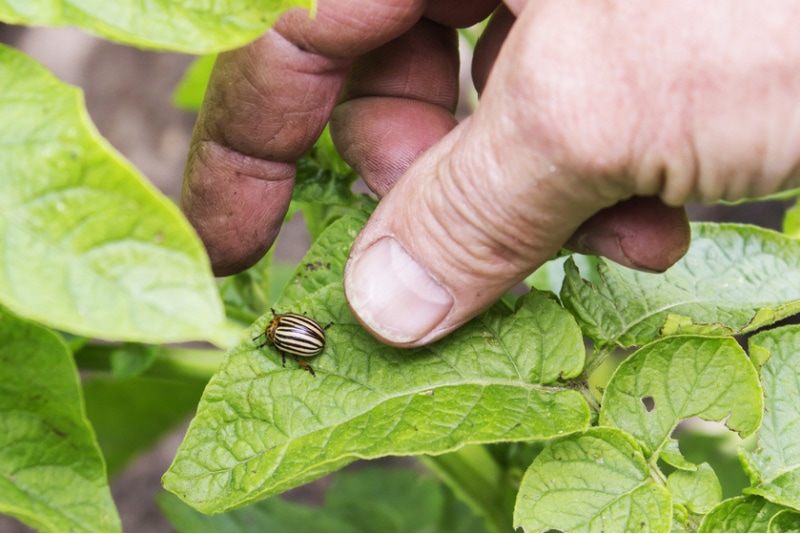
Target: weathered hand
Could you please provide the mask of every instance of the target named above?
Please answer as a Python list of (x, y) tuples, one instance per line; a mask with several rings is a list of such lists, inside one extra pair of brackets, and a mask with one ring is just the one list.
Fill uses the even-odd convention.
[(457, 93), (457, 59), (454, 26), (474, 23), (495, 7), (496, 2), (469, 2), (469, 14), (458, 2), (321, 2), (316, 20), (309, 22), (301, 12), (288, 13), (265, 37), (247, 48), (221, 56), (196, 130), (184, 188), (184, 208), (202, 235), (218, 274), (229, 274), (256, 262), (272, 243), (290, 199), (294, 161), (311, 146), (332, 112), (332, 134), (339, 150), (383, 199), (353, 247), (344, 285), (353, 312), (377, 337), (396, 345), (415, 346), (440, 338), (482, 310), (566, 244), (576, 250), (598, 254), (635, 268), (661, 272), (677, 260), (688, 247), (688, 224), (681, 205), (688, 200), (736, 199), (780, 190), (796, 179), (800, 147), (795, 95), (800, 84), (800, 36), (791, 28), (800, 8), (792, 1), (769, 7), (751, 0), (743, 3), (673, 1), (593, 3), (576, 0), (510, 1), (496, 13), (477, 49), (472, 72), (483, 97), (475, 114), (457, 126), (452, 114)]

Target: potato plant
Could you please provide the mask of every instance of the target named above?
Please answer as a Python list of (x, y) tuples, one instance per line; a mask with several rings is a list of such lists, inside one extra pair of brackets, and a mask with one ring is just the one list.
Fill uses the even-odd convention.
[[(798, 210), (788, 212), (784, 234), (748, 225), (694, 223), (690, 252), (665, 274), (641, 274), (608, 262), (563, 253), (533, 275), (529, 293), (509, 296), (443, 340), (418, 349), (399, 349), (382, 345), (361, 328), (348, 309), (342, 289), (342, 273), (352, 242), (377, 201), (352, 189), (356, 176), (340, 159), (326, 134), (300, 163), (291, 213), (302, 212), (313, 241), (303, 261), (287, 271), (269, 256), (245, 273), (215, 281), (200, 241), (173, 201), (162, 195), (100, 136), (87, 116), (80, 91), (59, 81), (43, 67), (11, 47), (0, 46), (0, 217), (0, 512), (42, 531), (120, 531), (120, 522), (107, 479), (190, 412), (197, 411), (164, 480), (159, 504), (178, 531), (476, 531), (800, 531), (800, 326), (775, 324), (800, 311), (800, 252)], [(50, 3), (43, 0), (0, 0), (0, 20), (17, 25), (76, 25), (89, 32), (128, 45), (202, 55), (174, 96), (179, 106), (198, 107), (215, 53), (256, 39), (286, 8), (312, 6), (305, 0), (238, 0), (213, 4), (179, 0)], [(312, 359), (315, 377), (256, 340), (272, 318), (271, 311), (305, 313), (327, 326), (325, 349)], [(410, 455), (419, 460), (415, 469), (341, 471), (314, 512), (278, 495), (361, 460)], [(205, 340), (208, 349), (175, 344)], [(701, 421), (725, 423), (712, 433)]]

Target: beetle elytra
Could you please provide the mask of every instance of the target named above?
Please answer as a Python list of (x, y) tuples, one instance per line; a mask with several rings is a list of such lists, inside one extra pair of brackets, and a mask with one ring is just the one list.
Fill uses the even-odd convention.
[(285, 368), (286, 353), (290, 354), (299, 365), (310, 372), (312, 376), (316, 376), (314, 369), (306, 362), (297, 358), (308, 358), (316, 356), (322, 352), (325, 346), (325, 331), (332, 323), (323, 327), (316, 321), (304, 315), (292, 313), (278, 314), (272, 309), (273, 318), (267, 326), (264, 332), (254, 339), (264, 336), (266, 341), (256, 347), (274, 346), (282, 356), (282, 363)]

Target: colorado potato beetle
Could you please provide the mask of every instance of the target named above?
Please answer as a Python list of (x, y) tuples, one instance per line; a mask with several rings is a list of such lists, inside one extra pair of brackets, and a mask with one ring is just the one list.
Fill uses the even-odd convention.
[(314, 357), (322, 352), (325, 346), (325, 331), (332, 323), (323, 327), (316, 321), (304, 315), (292, 313), (278, 314), (272, 308), (273, 318), (263, 333), (258, 335), (254, 340), (264, 336), (266, 340), (256, 348), (261, 348), (268, 345), (275, 347), (282, 357), (282, 363), (285, 368), (286, 353), (290, 354), (299, 365), (310, 372), (312, 376), (316, 376), (314, 370), (307, 362), (299, 360), (298, 357), (307, 358)]

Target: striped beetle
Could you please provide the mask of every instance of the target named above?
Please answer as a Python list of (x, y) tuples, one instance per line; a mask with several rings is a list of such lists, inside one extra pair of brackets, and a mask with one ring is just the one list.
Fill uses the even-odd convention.
[(268, 325), (263, 333), (256, 336), (254, 340), (264, 336), (266, 341), (256, 347), (274, 346), (282, 356), (282, 363), (285, 368), (286, 354), (291, 354), (297, 363), (310, 372), (312, 376), (317, 376), (312, 368), (307, 362), (301, 361), (297, 357), (310, 358), (321, 353), (325, 345), (325, 330), (330, 327), (333, 322), (323, 327), (315, 320), (305, 316), (293, 313), (278, 314), (271, 308), (274, 317)]

